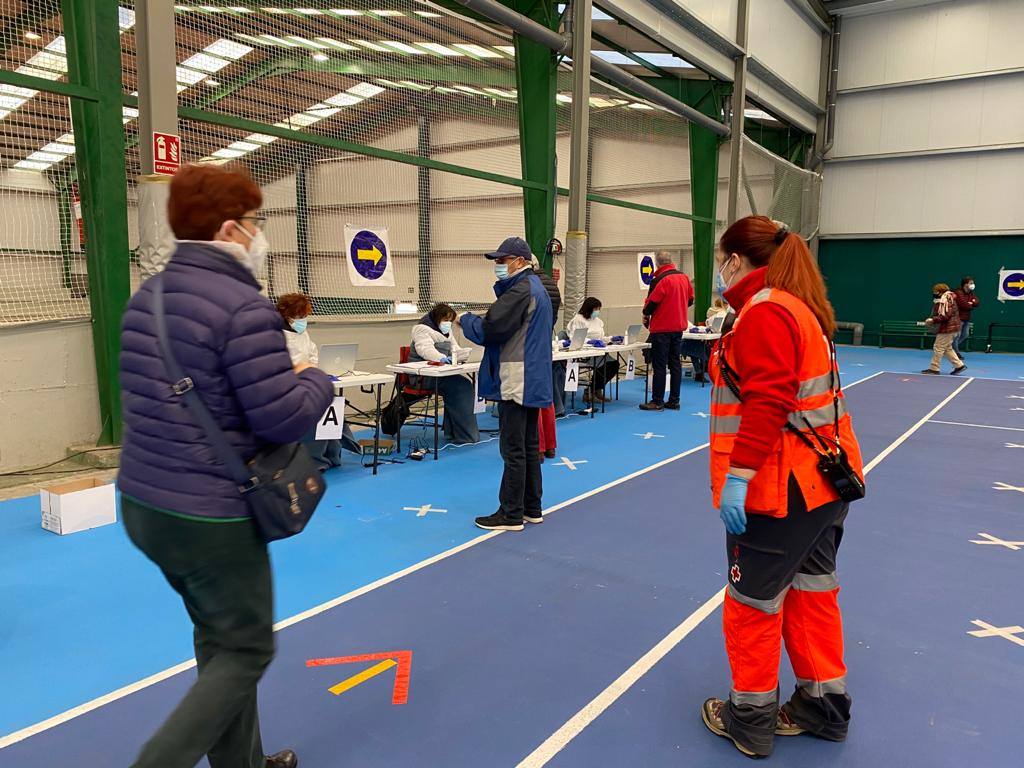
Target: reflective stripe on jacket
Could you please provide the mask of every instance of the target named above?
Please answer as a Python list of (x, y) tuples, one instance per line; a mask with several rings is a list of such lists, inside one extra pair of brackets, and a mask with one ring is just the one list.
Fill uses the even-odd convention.
[[(732, 331), (715, 349), (710, 367), (713, 386), (710, 424), (711, 438), (711, 481), (714, 505), (718, 507), (733, 448), (743, 414), (743, 404), (726, 384), (723, 374), (723, 358), (731, 370), (742, 395), (744, 362), (730, 353), (729, 340), (733, 333), (742, 333), (742, 320), (749, 307), (767, 301), (779, 305), (792, 315), (799, 330), (799, 358), (797, 405), (787, 421), (815, 442), (809, 427), (813, 427), (823, 438), (836, 439), (834, 424), (838, 416), (839, 442), (856, 472), (863, 476), (861, 454), (842, 391), (833, 394), (833, 375), (838, 379), (831, 356), (828, 342), (815, 315), (805, 303), (791, 294), (773, 288), (765, 288), (754, 296), (741, 310)], [(786, 428), (773, 452), (749, 484), (746, 506), (748, 512), (785, 518), (788, 505), (788, 478), (792, 472), (799, 485), (810, 510), (839, 498), (818, 468), (818, 455), (790, 430)]]

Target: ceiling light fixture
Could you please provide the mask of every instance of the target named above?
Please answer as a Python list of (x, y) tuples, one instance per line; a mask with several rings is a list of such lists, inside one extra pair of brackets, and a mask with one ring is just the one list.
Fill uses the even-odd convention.
[(321, 52), (316, 52), (311, 55), (311, 57), (314, 61), (321, 62), (326, 62), (330, 60), (330, 56), (325, 53)]
[(29, 30), (24, 32), (24, 38), (31, 41), (37, 41), (41, 39), (41, 35), (33, 31)]

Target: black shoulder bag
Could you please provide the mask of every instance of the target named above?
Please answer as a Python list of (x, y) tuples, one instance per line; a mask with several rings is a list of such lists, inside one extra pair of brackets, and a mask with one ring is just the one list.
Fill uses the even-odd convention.
[(325, 483), (318, 468), (304, 447), (298, 443), (271, 445), (261, 450), (246, 464), (212, 416), (197, 392), (193, 381), (182, 369), (172, 351), (167, 330), (164, 302), (163, 273), (153, 277), (153, 307), (159, 343), (165, 366), (172, 380), (171, 389), (186, 404), (227, 468), (248, 505), (255, 523), (265, 541), (271, 541), (292, 536), (302, 531), (312, 516), (325, 491)]
[[(866, 496), (865, 484), (850, 465), (847, 455), (839, 441), (839, 404), (838, 395), (841, 390), (841, 384), (838, 379), (836, 354), (834, 342), (828, 340), (830, 352), (831, 378), (831, 385), (835, 415), (834, 427), (835, 433), (834, 439), (822, 436), (804, 416), (804, 422), (817, 442), (818, 446), (802, 431), (787, 420), (785, 427), (806, 445), (818, 457), (818, 469), (834, 489), (841, 500), (848, 503), (862, 499)], [(723, 336), (722, 345), (718, 357), (720, 362), (722, 379), (738, 401), (742, 402), (736, 371), (728, 364), (725, 354), (725, 346), (728, 336)]]

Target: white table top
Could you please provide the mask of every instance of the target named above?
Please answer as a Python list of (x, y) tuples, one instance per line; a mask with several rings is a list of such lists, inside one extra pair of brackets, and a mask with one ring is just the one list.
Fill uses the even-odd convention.
[(425, 365), (421, 363), (397, 364), (388, 365), (386, 370), (396, 373), (421, 376), (431, 378), (441, 378), (466, 374), (476, 374), (480, 368), (480, 362), (467, 362), (457, 365)]
[(337, 380), (332, 381), (333, 386), (336, 393), (341, 393), (345, 388), (386, 385), (392, 383), (395, 377), (393, 373), (367, 373), (341, 377)]
[(722, 335), (721, 333), (705, 333), (683, 332), (681, 337), (685, 340), (710, 341), (715, 341), (720, 339)]
[(605, 349), (606, 352), (617, 353), (624, 353), (634, 351), (649, 349), (652, 345), (648, 342), (635, 342), (628, 344), (609, 344)]
[(552, 357), (553, 361), (563, 361), (579, 359), (585, 359), (603, 356), (608, 353), (608, 347), (599, 349), (591, 346), (584, 346), (577, 350), (570, 350), (566, 349), (553, 352)]

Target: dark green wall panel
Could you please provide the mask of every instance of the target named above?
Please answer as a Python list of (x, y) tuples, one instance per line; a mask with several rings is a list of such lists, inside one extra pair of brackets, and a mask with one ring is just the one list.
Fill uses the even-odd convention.
[[(877, 343), (878, 324), (884, 320), (918, 320), (928, 316), (931, 305), (931, 286), (940, 281), (956, 288), (964, 274), (976, 278), (977, 292), (982, 304), (974, 313), (976, 348), (981, 348), (990, 321), (1024, 323), (1024, 301), (1000, 303), (996, 300), (999, 268), (1024, 268), (1024, 236), (986, 237), (961, 237), (823, 240), (820, 245), (819, 260), (839, 320), (865, 323), (865, 343)], [(1024, 329), (996, 329), (996, 336), (1013, 336), (1020, 341), (993, 344), (997, 350), (1024, 352)], [(908, 340), (906, 346), (917, 346), (917, 342)]]

